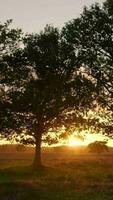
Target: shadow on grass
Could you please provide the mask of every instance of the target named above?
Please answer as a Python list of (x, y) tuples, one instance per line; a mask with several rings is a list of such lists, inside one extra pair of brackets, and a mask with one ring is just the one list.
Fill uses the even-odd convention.
[[(103, 186), (104, 182), (96, 183), (90, 186), (90, 182), (89, 178), (87, 181), (88, 175), (87, 175), (83, 181), (83, 176), (79, 183), (79, 179), (77, 179), (77, 176), (73, 177), (74, 175), (73, 173), (69, 174), (66, 174), (65, 171), (58, 169), (46, 166), (44, 166), (40, 168), (35, 168), (32, 166), (16, 166), (18, 167), (13, 167), (2, 169), (0, 171), (0, 200), (54, 200), (76, 200), (74, 199), (81, 200), (91, 200), (89, 199), (98, 200), (112, 200), (113, 198), (113, 192), (112, 187), (113, 185), (108, 185)], [(71, 172), (70, 169), (69, 172)], [(91, 182), (92, 184), (92, 179)]]
[(58, 182), (60, 182), (60, 179), (55, 179), (59, 177), (60, 177), (62, 182), (64, 181), (64, 177), (59, 175), (59, 171), (58, 171), (54, 168), (44, 166), (41, 168), (34, 169), (34, 167), (30, 166), (27, 166), (23, 167), (13, 167), (7, 168), (0, 170), (0, 200), (36, 200), (34, 199), (43, 200), (54, 200), (52, 199), (58, 200), (62, 199), (63, 200), (67, 200), (67, 198), (65, 194), (64, 193), (64, 189), (62, 183), (61, 186), (62, 186), (60, 189)]
[(45, 166), (44, 166), (40, 168), (35, 168), (32, 166), (15, 166), (17, 167), (13, 167), (5, 168), (0, 170), (0, 184), (7, 183), (15, 183), (19, 182), (24, 183), (22, 182), (29, 184), (33, 183), (34, 186), (34, 183), (38, 183), (38, 185), (42, 185), (46, 186), (55, 187), (52, 185), (59, 185), (58, 180), (60, 183), (61, 184), (67, 180), (67, 174), (61, 170), (56, 168)]
[(40, 177), (38, 178), (44, 177), (48, 175), (52, 176), (51, 175), (55, 173), (56, 173), (56, 169), (46, 166), (42, 166), (42, 167), (35, 168), (32, 166), (15, 166), (17, 167), (12, 167), (1, 169), (0, 170), (0, 182), (4, 182), (2, 181), (5, 180), (6, 177), (6, 180), (9, 180), (10, 178), (15, 179), (22, 178), (20, 179), (32, 178), (36, 178)]
[(32, 186), (34, 185), (29, 185), (25, 183), (5, 183), (1, 185), (0, 186), (0, 199), (3, 200), (54, 200), (92, 200), (112, 200), (113, 198), (113, 191), (112, 193), (110, 192), (104, 193), (101, 191), (97, 193), (93, 192), (94, 191), (84, 192), (77, 192), (66, 190), (66, 192), (64, 187), (64, 190), (54, 191), (56, 190), (50, 190), (50, 188), (36, 187)]
[(18, 166), (17, 167), (13, 167), (2, 169), (0, 171), (0, 200), (33, 200), (37, 199), (42, 200), (50, 200), (54, 199), (54, 192), (51, 191), (51, 189), (50, 185), (47, 184), (47, 179), (48, 181), (50, 176), (51, 177), (56, 174), (56, 169), (51, 168), (46, 166), (44, 166), (40, 168), (35, 168), (32, 166), (26, 166), (22, 167)]

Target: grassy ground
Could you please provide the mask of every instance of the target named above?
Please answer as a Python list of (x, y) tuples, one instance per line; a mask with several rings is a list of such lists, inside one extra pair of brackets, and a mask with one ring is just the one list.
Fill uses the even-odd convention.
[(33, 155), (33, 151), (29, 150), (25, 152), (18, 152), (11, 150), (0, 152), (0, 200), (113, 200), (113, 154), (109, 153), (105, 155), (98, 155), (90, 154), (84, 151), (78, 152), (74, 150), (64, 150), (66, 151), (52, 150), (53, 149), (43, 151), (43, 162), (46, 166), (41, 170), (35, 170), (29, 165), (32, 163)]

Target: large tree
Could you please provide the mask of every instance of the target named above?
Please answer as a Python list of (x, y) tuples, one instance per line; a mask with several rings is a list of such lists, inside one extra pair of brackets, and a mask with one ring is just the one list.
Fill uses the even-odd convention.
[[(55, 27), (48, 26), (39, 34), (33, 34), (25, 36), (23, 42), (23, 48), (16, 48), (16, 50), (3, 56), (2, 55), (4, 63), (8, 70), (3, 72), (2, 79), (2, 87), (4, 82), (7, 89), (5, 91), (5, 98), (2, 98), (2, 106), (3, 108), (1, 126), (2, 135), (8, 138), (14, 136), (15, 132), (19, 135), (19, 139), (24, 142), (34, 143), (36, 146), (36, 151), (34, 161), (34, 165), (41, 165), (41, 144), (43, 135), (49, 131), (56, 131), (64, 125), (69, 128), (76, 126), (85, 128), (90, 127), (96, 127), (97, 130), (111, 131), (112, 127), (111, 125), (112, 121), (106, 121), (109, 123), (100, 123), (97, 118), (91, 119), (88, 118), (88, 110), (91, 109), (103, 107), (112, 110), (113, 82), (112, 62), (113, 58), (112, 48), (113, 44), (112, 38), (113, 32), (113, 25), (111, 16), (109, 14), (107, 7), (102, 8), (97, 4), (88, 9), (85, 8), (83, 14), (78, 18), (66, 24), (61, 33)], [(83, 114), (85, 110), (86, 115)]]
[[(24, 44), (22, 50), (20, 47), (12, 53), (3, 56), (4, 61), (8, 69), (8, 71), (2, 75), (2, 83), (4, 82), (7, 88), (5, 92), (5, 98), (3, 102), (5, 108), (3, 111), (3, 115), (1, 118), (1, 130), (2, 136), (9, 138), (9, 139), (15, 135), (15, 131), (19, 135), (19, 139), (25, 143), (34, 143), (36, 147), (34, 162), (34, 166), (41, 166), (41, 144), (43, 135), (49, 131), (56, 130), (64, 125), (68, 127), (72, 123), (72, 119), (69, 120), (69, 114), (74, 109), (77, 111), (83, 111), (85, 107), (89, 108), (88, 103), (92, 102), (92, 97), (91, 93), (94, 93), (94, 89), (92, 81), (83, 76), (79, 70), (80, 65), (80, 61), (77, 56), (73, 53), (73, 49), (72, 45), (66, 43), (63, 37), (64, 36), (59, 33), (58, 29), (50, 26), (46, 26), (46, 28), (39, 34), (33, 34), (25, 36), (23, 40)], [(76, 112), (76, 117), (78, 116), (78, 112)], [(79, 121), (81, 121), (81, 117)]]

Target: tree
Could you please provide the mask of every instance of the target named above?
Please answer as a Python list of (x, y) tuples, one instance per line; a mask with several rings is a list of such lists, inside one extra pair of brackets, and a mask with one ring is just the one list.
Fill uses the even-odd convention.
[(22, 85), (25, 81), (28, 75), (28, 69), (24, 67), (26, 63), (26, 59), (21, 48), (20, 48), (22, 40), (22, 30), (20, 29), (13, 29), (10, 27), (12, 22), (12, 20), (7, 20), (4, 24), (0, 23), (0, 122), (1, 120), (0, 127), (1, 137), (7, 137), (7, 133), (5, 136), (5, 132), (10, 132), (9, 124), (10, 125), (14, 126), (13, 125), (11, 110), (12, 100), (9, 95), (13, 94), (13, 91), (21, 87), (22, 89)]
[(108, 152), (108, 148), (107, 143), (106, 141), (96, 141), (94, 142), (89, 144), (88, 147), (89, 151), (93, 153), (97, 153)]
[(16, 146), (16, 150), (19, 152), (23, 152), (27, 150), (26, 149), (25, 145), (19, 144)]
[[(71, 21), (67, 23), (63, 29), (63, 35), (66, 42), (71, 45), (75, 54), (80, 62), (80, 67), (82, 75), (86, 77), (87, 79), (91, 80), (94, 85), (94, 92), (90, 94), (92, 94), (92, 108), (90, 107), (93, 111), (98, 107), (98, 110), (103, 109), (103, 112), (106, 112), (112, 118), (108, 121), (101, 122), (103, 123), (95, 121), (95, 116), (93, 120), (95, 125), (103, 129), (103, 133), (113, 136), (112, 126), (113, 96), (113, 22), (111, 14), (109, 11), (109, 8), (112, 8), (112, 1), (107, 0), (103, 7), (98, 4), (94, 4), (89, 8), (84, 8), (84, 10), (80, 17)], [(95, 109), (93, 109), (93, 104), (94, 106)], [(111, 7), (108, 7), (108, 3), (109, 5)]]
[(7, 97), (8, 92), (12, 90), (11, 85), (13, 85), (15, 79), (15, 82), (17, 78), (15, 77), (17, 76), (19, 71), (17, 70), (16, 74), (11, 70), (10, 69), (6, 60), (7, 57), (12, 57), (13, 54), (20, 49), (20, 44), (22, 36), (22, 32), (21, 29), (14, 29), (10, 28), (10, 26), (12, 22), (12, 20), (7, 20), (4, 24), (0, 23), (0, 121), (1, 119), (0, 127), (0, 131), (1, 131), (5, 128), (7, 128), (8, 120), (7, 121), (9, 102), (10, 101)]
[[(113, 45), (112, 37), (113, 33), (113, 23), (106, 9), (102, 8), (97, 4), (95, 4), (89, 9), (85, 8), (83, 13), (80, 18), (76, 19), (71, 22), (67, 23), (66, 27), (64, 28), (65, 36), (66, 40), (74, 46), (74, 48), (77, 52), (78, 56), (82, 59), (80, 64), (84, 69), (85, 73), (94, 81), (97, 89), (98, 94), (97, 99), (101, 101), (102, 99), (102, 95), (108, 99), (105, 94), (105, 93), (110, 94), (113, 92), (112, 89), (112, 84), (113, 80), (112, 73), (112, 68), (111, 68), (113, 61), (112, 47)], [(103, 102), (105, 99), (104, 97)]]
[(47, 25), (43, 32), (37, 34), (27, 35), (24, 39), (24, 47), (22, 50), (20, 47), (14, 52), (4, 56), (4, 60), (9, 70), (3, 74), (2, 84), (4, 82), (7, 87), (5, 94), (5, 99), (2, 98), (3, 104), (7, 108), (3, 110), (4, 117), (1, 117), (1, 133), (3, 137), (7, 137), (8, 139), (13, 138), (16, 134), (20, 136), (16, 138), (25, 143), (35, 144), (36, 146), (35, 156), (33, 166), (41, 166), (41, 148), (42, 136), (49, 132), (56, 131), (64, 125), (68, 126), (71, 121), (68, 117), (67, 112), (71, 111), (74, 109), (82, 111), (87, 105), (87, 99), (90, 103), (89, 92), (94, 90), (92, 82), (84, 77), (83, 78), (79, 72), (78, 74), (78, 67), (79, 61), (71, 51), (71, 45), (67, 45), (59, 33), (58, 29)]

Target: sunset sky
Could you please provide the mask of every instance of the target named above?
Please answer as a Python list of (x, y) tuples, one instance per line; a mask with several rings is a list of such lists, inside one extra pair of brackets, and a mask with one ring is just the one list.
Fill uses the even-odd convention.
[(103, 136), (105, 135), (99, 134), (93, 134), (87, 133), (84, 140), (80, 140), (76, 138), (75, 139), (72, 135), (70, 138), (68, 142), (69, 145), (72, 146), (80, 146), (78, 145), (82, 146), (80, 145), (85, 145), (85, 146), (89, 144), (90, 143), (94, 142), (95, 141), (102, 141), (107, 139), (108, 141), (107, 145), (110, 146), (112, 146), (113, 148), (113, 140), (108, 138), (108, 137)]
[(67, 21), (77, 17), (82, 12), (84, 5), (88, 6), (95, 2), (103, 3), (103, 0), (0, 0), (0, 21), (4, 22), (5, 20), (9, 19), (9, 18), (14, 20), (13, 24), (16, 26), (20, 27), (26, 32), (37, 32), (43, 29), (43, 27), (47, 24), (52, 24), (59, 27), (62, 27)]

